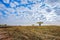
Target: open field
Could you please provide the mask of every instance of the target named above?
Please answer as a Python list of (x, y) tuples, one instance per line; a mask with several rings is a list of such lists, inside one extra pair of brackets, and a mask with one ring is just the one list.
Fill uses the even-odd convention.
[(60, 26), (40, 26), (42, 27), (36, 26), (11, 26), (13, 27), (0, 28), (0, 40), (60, 40)]

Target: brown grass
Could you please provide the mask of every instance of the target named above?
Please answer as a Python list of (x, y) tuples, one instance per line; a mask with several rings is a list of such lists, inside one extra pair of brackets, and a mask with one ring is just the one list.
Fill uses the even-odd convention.
[[(60, 40), (60, 26), (40, 26), (42, 27), (36, 26), (17, 26), (13, 27), (13, 26), (9, 28), (8, 27), (6, 28), (0, 28), (0, 32), (6, 32), (6, 34), (9, 34), (7, 35), (13, 39), (10, 40)], [(1, 33), (0, 34), (1, 36)], [(8, 40), (8, 39), (7, 38), (7, 40)]]

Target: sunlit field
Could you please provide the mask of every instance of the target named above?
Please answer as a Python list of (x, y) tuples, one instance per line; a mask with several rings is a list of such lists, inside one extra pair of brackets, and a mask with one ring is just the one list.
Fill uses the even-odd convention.
[(9, 27), (4, 28), (6, 27), (3, 28), (2, 26), (0, 29), (0, 40), (60, 40), (60, 26), (11, 26)]

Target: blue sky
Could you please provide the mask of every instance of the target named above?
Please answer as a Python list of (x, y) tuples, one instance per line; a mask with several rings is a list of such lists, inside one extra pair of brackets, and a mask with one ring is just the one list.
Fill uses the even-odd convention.
[(45, 24), (53, 24), (57, 25), (55, 24), (60, 24), (60, 0), (0, 0), (0, 24), (4, 24), (13, 25), (24, 25), (33, 24), (39, 21), (45, 22), (43, 23)]

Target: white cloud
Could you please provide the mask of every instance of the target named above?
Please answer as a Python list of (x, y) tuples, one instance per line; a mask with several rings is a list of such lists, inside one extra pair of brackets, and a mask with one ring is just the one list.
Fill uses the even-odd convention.
[(5, 5), (4, 4), (0, 4), (0, 8), (5, 7)]
[(21, 4), (28, 4), (27, 0), (21, 0)]
[(33, 3), (37, 3), (41, 2), (41, 0), (28, 0)]
[(10, 5), (12, 8), (17, 6), (16, 5), (16, 4), (12, 2), (11, 1)]
[(19, 3), (18, 2), (14, 2), (15, 5), (19, 5)]
[(45, 4), (49, 5), (50, 7), (54, 7), (59, 4), (60, 4), (60, 0), (45, 0)]
[(0, 16), (2, 16), (3, 15), (0, 11)]
[(10, 12), (7, 14), (11, 13), (14, 13), (15, 11), (15, 9), (13, 8), (6, 8), (7, 12)]
[(9, 0), (3, 0), (4, 3), (9, 3), (11, 1)]

